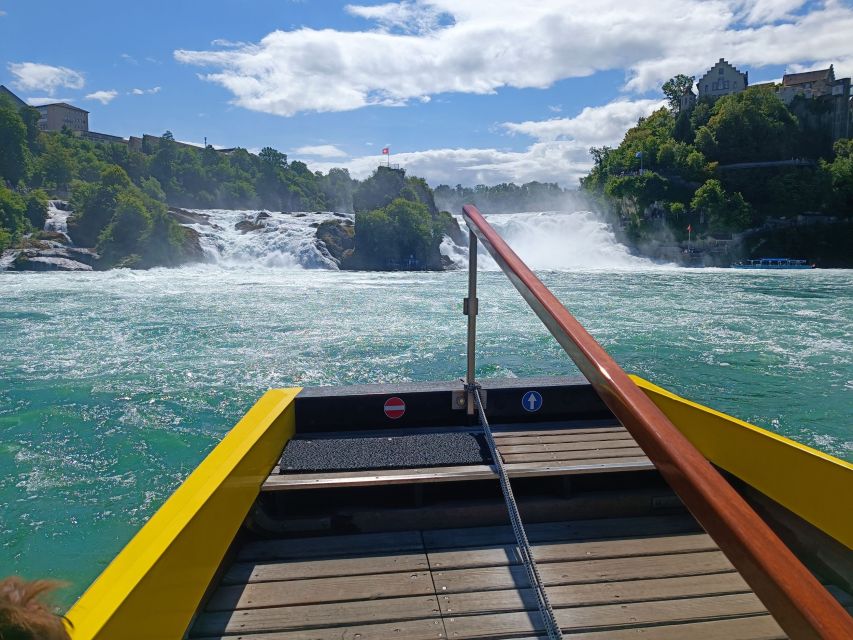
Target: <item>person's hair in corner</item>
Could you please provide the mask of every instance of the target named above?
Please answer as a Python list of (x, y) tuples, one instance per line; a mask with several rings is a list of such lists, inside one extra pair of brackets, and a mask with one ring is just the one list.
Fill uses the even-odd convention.
[(0, 640), (71, 640), (61, 616), (55, 614), (42, 597), (63, 584), (54, 581), (46, 580), (27, 581), (17, 576), (0, 579)]

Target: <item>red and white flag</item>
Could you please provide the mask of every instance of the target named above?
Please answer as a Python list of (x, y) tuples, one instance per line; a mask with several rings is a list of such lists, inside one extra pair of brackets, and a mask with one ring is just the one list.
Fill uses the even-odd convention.
[(687, 230), (688, 232), (692, 232), (692, 225), (688, 225)]
[(382, 154), (385, 155), (389, 155), (390, 153), (390, 148), (388, 147), (384, 147), (382, 150)]

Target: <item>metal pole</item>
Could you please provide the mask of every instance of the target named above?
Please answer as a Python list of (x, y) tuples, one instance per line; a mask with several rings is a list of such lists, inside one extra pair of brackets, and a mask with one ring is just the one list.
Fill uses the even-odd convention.
[(466, 384), (468, 388), (467, 399), (467, 415), (473, 415), (477, 413), (473, 389), (475, 382), (475, 359), (476, 337), (476, 317), (478, 313), (477, 282), (477, 237), (473, 231), (469, 231), (469, 263), (468, 286), (468, 295), (463, 302), (463, 313), (468, 316), (467, 339), (467, 365)]

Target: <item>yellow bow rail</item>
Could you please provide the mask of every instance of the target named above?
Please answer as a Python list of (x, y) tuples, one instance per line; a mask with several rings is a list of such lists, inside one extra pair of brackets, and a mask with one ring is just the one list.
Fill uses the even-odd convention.
[(853, 464), (849, 463), (728, 415), (690, 401), (637, 376), (629, 376), (708, 460), (751, 486), (849, 548), (853, 550), (853, 518), (848, 510), (839, 506), (839, 499), (853, 494)]
[(66, 615), (73, 640), (169, 640), (183, 637), (202, 598), (232, 541), (259, 493), (261, 485), (275, 465), (284, 445), (293, 435), (295, 428), (294, 399), (300, 388), (268, 390), (153, 516), (96, 580)]

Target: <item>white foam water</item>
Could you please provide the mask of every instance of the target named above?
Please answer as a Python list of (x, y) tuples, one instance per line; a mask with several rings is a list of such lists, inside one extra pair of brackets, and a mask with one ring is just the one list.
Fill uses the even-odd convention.
[[(200, 242), (210, 261), (228, 265), (254, 264), (266, 267), (320, 269), (338, 269), (338, 263), (315, 237), (317, 226), (324, 221), (334, 219), (353, 221), (352, 214), (325, 212), (282, 213), (278, 212), (263, 212), (267, 217), (257, 218), (261, 212), (245, 210), (194, 210), (198, 214), (205, 216), (210, 224), (188, 224), (201, 234)], [(591, 211), (559, 212), (554, 211), (491, 215), (486, 218), (510, 245), (532, 268), (542, 270), (609, 269), (647, 267), (655, 266), (651, 261), (632, 255), (626, 246), (617, 241), (611, 227)], [(459, 268), (466, 268), (468, 261), (467, 246), (458, 246), (446, 235), (440, 246), (440, 252)], [(481, 269), (494, 270), (498, 266), (483, 252), (479, 261)], [(258, 229), (244, 232), (236, 228), (237, 224), (245, 221), (257, 223)]]
[[(650, 260), (632, 255), (626, 246), (618, 242), (611, 227), (592, 211), (559, 212), (553, 211), (487, 215), (487, 220), (518, 255), (534, 270), (563, 271), (597, 269), (648, 268), (658, 266)], [(468, 265), (468, 249), (451, 244), (444, 252), (461, 268)], [(478, 255), (478, 267), (484, 270), (494, 270), (499, 268), (481, 246)], [(463, 229), (467, 229), (460, 215), (459, 220)]]
[(44, 230), (60, 233), (70, 240), (68, 233), (67, 219), (73, 213), (59, 207), (66, 207), (67, 203), (56, 200), (50, 200), (48, 206), (48, 216), (45, 222)]
[[(317, 225), (327, 220), (335, 219), (352, 221), (353, 215), (328, 212), (301, 212), (289, 213), (249, 210), (192, 210), (208, 219), (209, 225), (200, 223), (187, 225), (199, 232), (201, 245), (210, 261), (226, 265), (243, 265), (248, 264), (289, 269), (338, 269), (338, 263), (315, 237)], [(243, 232), (235, 226), (246, 221), (257, 224), (259, 228)]]

